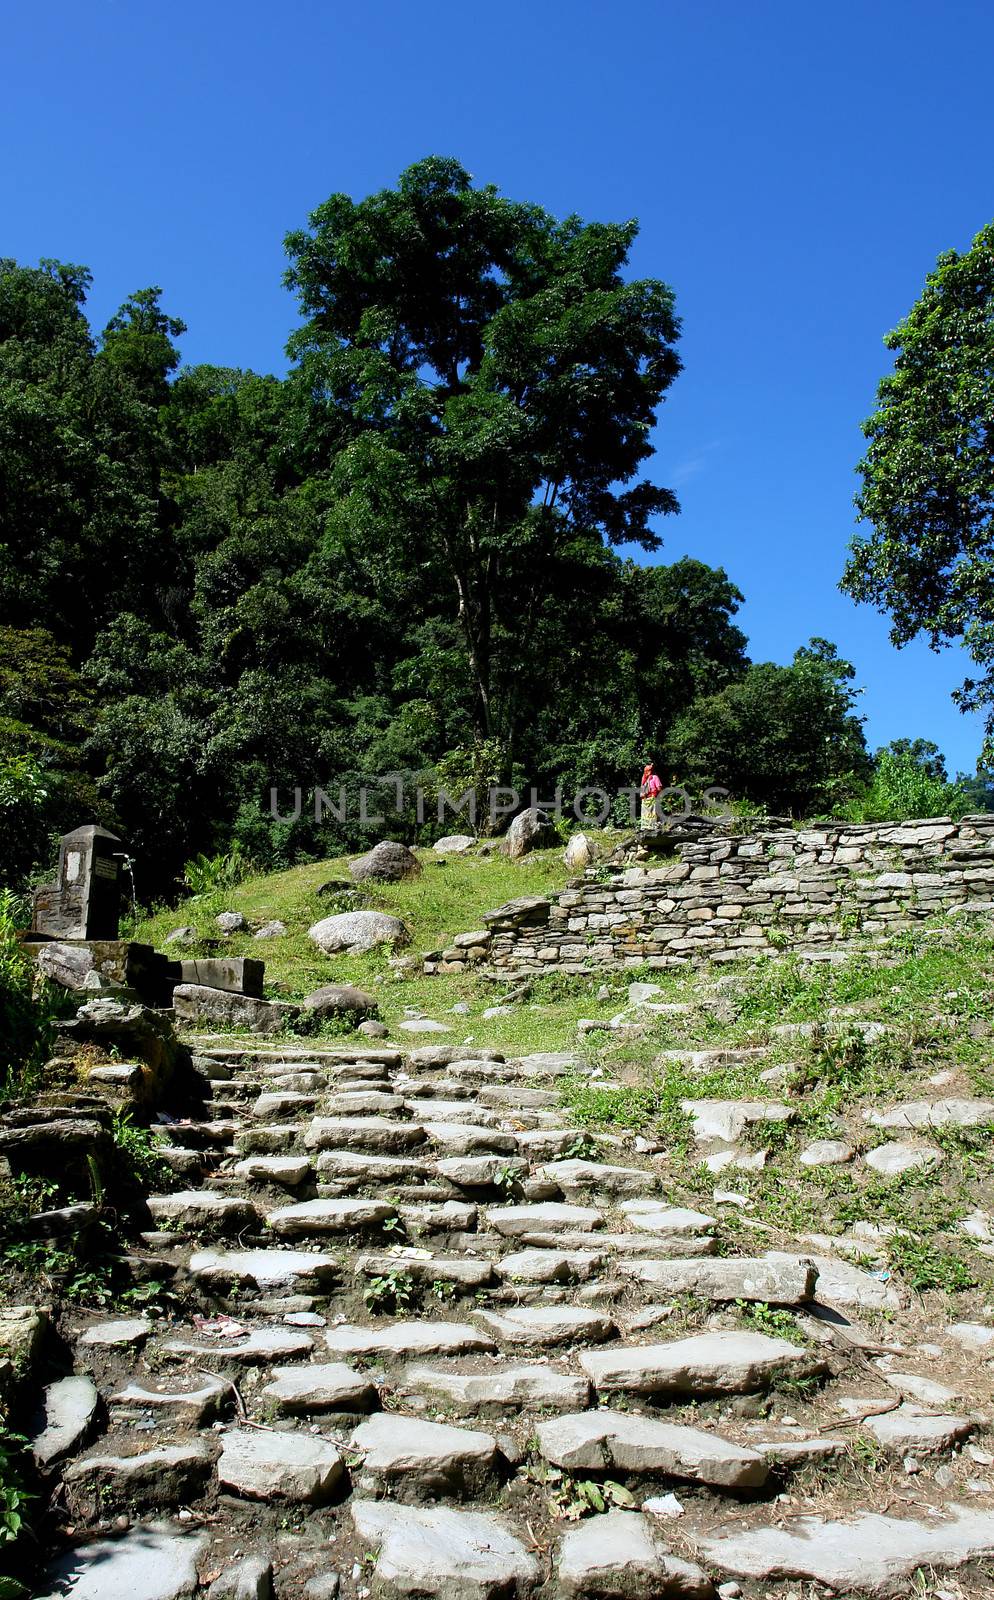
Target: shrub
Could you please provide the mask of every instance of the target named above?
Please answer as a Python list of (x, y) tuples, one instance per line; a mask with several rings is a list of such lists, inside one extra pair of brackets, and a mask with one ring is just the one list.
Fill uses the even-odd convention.
[(0, 1104), (31, 1090), (49, 1051), (54, 1021), (67, 1007), (67, 998), (41, 978), (21, 950), (15, 931), (20, 917), (21, 903), (9, 890), (0, 890)]
[(970, 811), (971, 799), (958, 783), (949, 781), (907, 752), (884, 750), (879, 753), (871, 783), (861, 795), (840, 808), (846, 820), (861, 822), (896, 821), (937, 816), (960, 817)]

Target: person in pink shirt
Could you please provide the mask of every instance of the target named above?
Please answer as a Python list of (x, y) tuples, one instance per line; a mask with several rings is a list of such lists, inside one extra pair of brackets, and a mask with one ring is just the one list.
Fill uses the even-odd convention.
[(656, 825), (659, 820), (657, 800), (662, 788), (662, 783), (655, 771), (653, 762), (648, 762), (643, 772), (640, 788), (640, 795), (642, 799), (641, 822), (643, 827)]

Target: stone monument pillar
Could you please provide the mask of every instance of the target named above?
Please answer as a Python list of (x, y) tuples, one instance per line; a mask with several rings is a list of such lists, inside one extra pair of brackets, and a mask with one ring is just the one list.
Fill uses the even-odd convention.
[(35, 891), (31, 936), (66, 941), (95, 940), (114, 940), (118, 939), (123, 849), (121, 840), (105, 829), (91, 823), (63, 836), (60, 845), (57, 881)]

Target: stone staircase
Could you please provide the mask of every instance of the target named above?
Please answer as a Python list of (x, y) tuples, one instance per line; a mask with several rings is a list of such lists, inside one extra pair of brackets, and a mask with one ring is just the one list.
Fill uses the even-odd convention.
[[(929, 1327), (882, 1277), (760, 1223), (749, 1229), (732, 1196), (709, 1213), (681, 1204), (668, 1183), (666, 1155), (649, 1141), (581, 1134), (559, 1107), (558, 1081), (585, 1068), (569, 1054), (464, 1056), (458, 1048), (314, 1048), (202, 1038), (191, 1040), (205, 1095), (203, 1117), (161, 1125), (178, 1188), (151, 1196), (133, 1271), (170, 1289), (174, 1316), (76, 1314), (67, 1332), (73, 1374), (50, 1385), (35, 1455), (51, 1482), (64, 1551), (40, 1592), (83, 1600), (267, 1600), (363, 1600), (372, 1593), (463, 1600), (515, 1600), (534, 1592), (593, 1600), (881, 1594), (994, 1595), (994, 1456), (981, 1441), (990, 1413), (994, 1326)], [(692, 1117), (728, 1130), (778, 1115), (776, 1102), (696, 1102)]]

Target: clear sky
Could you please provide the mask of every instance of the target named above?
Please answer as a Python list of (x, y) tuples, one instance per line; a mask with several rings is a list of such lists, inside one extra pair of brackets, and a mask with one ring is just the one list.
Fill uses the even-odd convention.
[(633, 269), (671, 282), (683, 320), (683, 372), (662, 410), (655, 477), (679, 493), (684, 513), (662, 523), (667, 561), (686, 553), (725, 567), (747, 598), (740, 616), (754, 659), (786, 660), (813, 633), (829, 637), (856, 664), (871, 745), (904, 735), (934, 738), (954, 767), (972, 769), (980, 744), (979, 722), (955, 711), (948, 694), (969, 668), (958, 652), (893, 651), (885, 621), (839, 594), (865, 417), (888, 359), (881, 337), (909, 308), (941, 249), (965, 246), (994, 213), (994, 7), (989, 0), (613, 0), (509, 0), (487, 5), (464, 0), (173, 0), (167, 7), (134, 0), (14, 4), (4, 6), (4, 92), (0, 100), (1, 253), (31, 263), (46, 255), (86, 263), (95, 274), (90, 309), (98, 328), (135, 287), (162, 284), (166, 309), (188, 322), (183, 359), (279, 370), (296, 307), (281, 285), (283, 235), (335, 189), (359, 195), (393, 183), (402, 167), (429, 153), (456, 155), (476, 177), (561, 214), (642, 220)]

